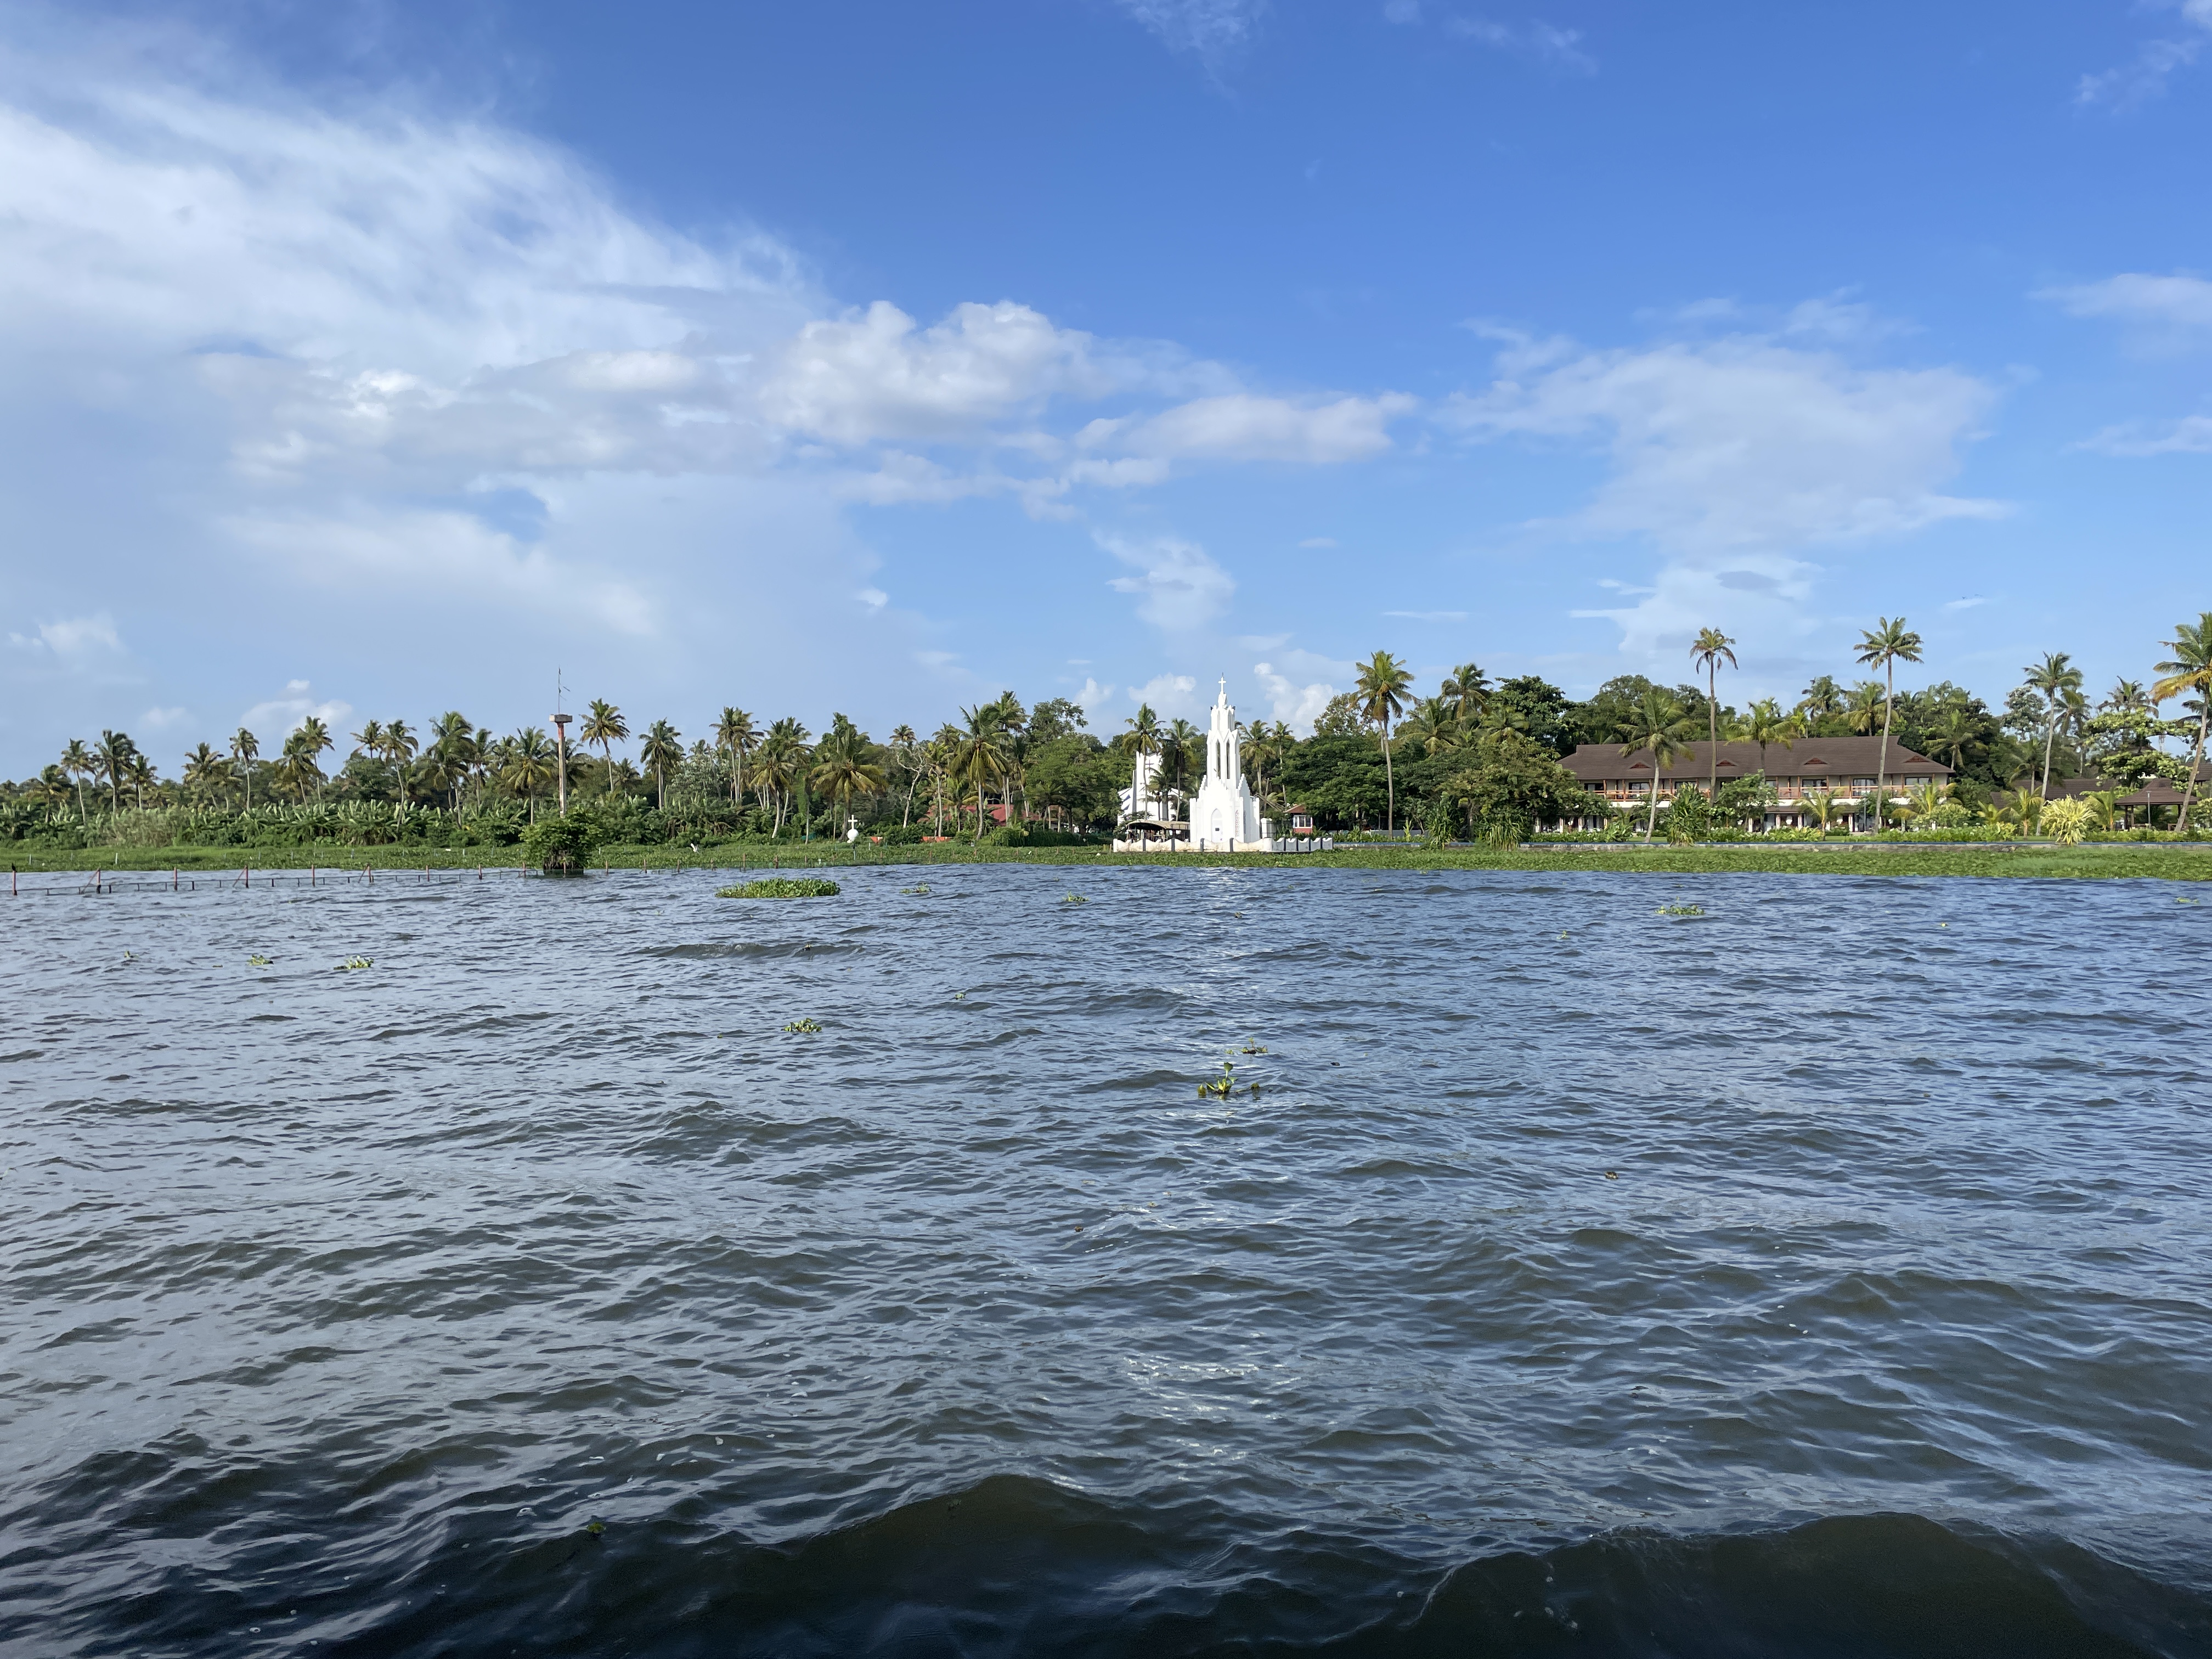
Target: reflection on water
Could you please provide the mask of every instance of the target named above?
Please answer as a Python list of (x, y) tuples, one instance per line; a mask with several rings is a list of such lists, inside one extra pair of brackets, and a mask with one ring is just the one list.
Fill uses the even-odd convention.
[[(718, 902), (711, 873), (19, 900), (0, 960), (5, 1301), (0, 1304), (0, 1641), (25, 1654), (1267, 1651), (1858, 1654), (2212, 1652), (2207, 1085), (2193, 1058), (2212, 1019), (2212, 924), (2161, 884), (988, 867), (850, 872), (833, 900)], [(1231, 1058), (1236, 1091), (1199, 1096)]]

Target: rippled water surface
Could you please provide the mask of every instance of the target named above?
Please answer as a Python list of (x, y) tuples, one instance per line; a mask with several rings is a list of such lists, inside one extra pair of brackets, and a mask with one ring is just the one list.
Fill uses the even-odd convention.
[(2103, 1654), (2212, 1651), (2212, 1308), (2208, 1302), (2212, 908), (2182, 884), (994, 866), (851, 872), (830, 900), (719, 901), (705, 872), (28, 897), (5, 911), (0, 1027), (0, 1649), (21, 1655), (988, 1653)]

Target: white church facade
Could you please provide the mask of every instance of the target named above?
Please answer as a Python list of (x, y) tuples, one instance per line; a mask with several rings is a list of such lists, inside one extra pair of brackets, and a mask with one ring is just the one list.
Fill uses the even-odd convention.
[[(1210, 715), (1205, 778), (1179, 824), (1168, 818), (1170, 807), (1157, 793), (1157, 764), (1150, 756), (1139, 756), (1131, 790), (1123, 793), (1125, 830), (1113, 844), (1115, 851), (1180, 851), (1233, 853), (1290, 853), (1323, 850), (1334, 842), (1314, 836), (1279, 838), (1243, 775), (1241, 752), (1242, 733), (1227, 698), (1225, 677)], [(1140, 802), (1148, 811), (1132, 810)]]

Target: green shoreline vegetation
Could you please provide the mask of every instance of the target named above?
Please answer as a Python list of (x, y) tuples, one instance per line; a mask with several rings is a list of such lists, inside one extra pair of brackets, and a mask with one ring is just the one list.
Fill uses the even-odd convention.
[[(402, 720), (366, 720), (333, 771), (338, 738), (319, 717), (305, 717), (264, 757), (258, 736), (241, 728), (223, 753), (201, 742), (169, 781), (125, 732), (73, 742), (34, 778), (0, 786), (0, 845), (19, 871), (538, 868), (550, 872), (690, 866), (759, 872), (874, 863), (1316, 863), (1376, 869), (1624, 869), (1651, 872), (2205, 877), (2212, 832), (2197, 799), (2212, 711), (2212, 611), (2176, 626), (2144, 681), (2122, 679), (2094, 706), (2065, 653), (2030, 664), (2000, 710), (1950, 682), (1899, 690), (1898, 666), (1922, 661), (1923, 641), (1899, 617), (1867, 630), (1853, 653), (1865, 677), (1849, 688), (1821, 674), (1788, 711), (1770, 697), (1739, 711), (1719, 696), (1736, 641), (1708, 627), (1690, 647), (1702, 684), (1619, 676), (1579, 702), (1534, 675), (1495, 682), (1472, 661), (1442, 676), (1437, 695), (1415, 701), (1405, 663), (1378, 650), (1301, 737), (1283, 722), (1250, 721), (1241, 745), (1249, 785), (1282, 828), (1334, 836), (1334, 851), (1288, 855), (1114, 854), (1105, 848), (1122, 818), (1174, 817), (1207, 766), (1206, 733), (1143, 706), (1108, 738), (1091, 732), (1085, 708), (1062, 698), (1024, 707), (1009, 690), (924, 737), (902, 724), (879, 743), (841, 713), (818, 738), (791, 716), (765, 724), (731, 707), (690, 742), (666, 719), (633, 732), (619, 708), (594, 699), (564, 743), (532, 726), (501, 738), (450, 710), (418, 732)], [(1789, 762), (1791, 744), (1880, 736), (1868, 778), (1800, 779)], [(1593, 752), (1644, 775), (1601, 794), (1562, 762), (1577, 753), (1586, 776)], [(1723, 780), (1720, 755), (1677, 763), (1716, 739), (1758, 747), (1758, 770)], [(1909, 787), (1894, 769), (1903, 754), (1923, 774)], [(1769, 780), (1771, 749), (1787, 787)]]
[[(1111, 867), (1350, 868), (1373, 871), (1517, 871), (1553, 873), (1599, 871), (1663, 875), (1741, 873), (1910, 877), (2013, 877), (2212, 880), (2212, 844), (2089, 843), (2068, 847), (2032, 842), (1983, 847), (1862, 841), (1858, 842), (1630, 846), (1569, 842), (1531, 847), (1356, 845), (1310, 854), (1123, 854), (1083, 847), (1030, 848), (960, 843), (895, 847), (790, 846), (777, 854), (754, 845), (702, 848), (620, 846), (595, 849), (584, 876), (700, 870), (773, 878), (782, 872), (968, 865)], [(335, 878), (362, 872), (533, 872), (520, 846), (453, 850), (392, 847), (246, 849), (131, 848), (50, 852), (13, 860), (25, 877), (105, 871), (133, 876), (319, 871)]]

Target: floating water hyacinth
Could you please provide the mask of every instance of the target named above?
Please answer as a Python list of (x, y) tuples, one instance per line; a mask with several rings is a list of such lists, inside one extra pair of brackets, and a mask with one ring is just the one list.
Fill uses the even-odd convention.
[(1061, 902), (1065, 904), (1080, 905), (1087, 902), (1086, 897), (1079, 894), (1070, 893), (1065, 896)]
[(837, 883), (824, 878), (768, 878), (716, 890), (716, 896), (726, 898), (790, 898), (836, 896), (841, 890)]
[(900, 889), (901, 893), (907, 896), (927, 896), (931, 890), (927, 884), (924, 884)]
[(271, 959), (263, 955), (255, 954), (249, 957), (249, 965), (255, 967), (266, 967), (271, 965)]
[(803, 1018), (798, 1020), (786, 1024), (781, 1029), (787, 1033), (806, 1035), (819, 1034), (824, 1028), (812, 1018)]
[(1655, 914), (1668, 916), (1701, 916), (1705, 914), (1700, 905), (1683, 903), (1660, 907)]
[(373, 960), (362, 956), (355, 956), (340, 963), (337, 971), (367, 969), (374, 967)]

